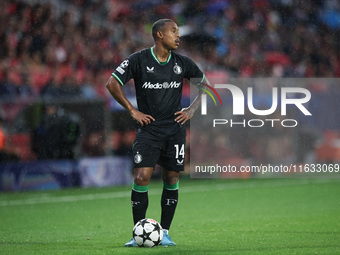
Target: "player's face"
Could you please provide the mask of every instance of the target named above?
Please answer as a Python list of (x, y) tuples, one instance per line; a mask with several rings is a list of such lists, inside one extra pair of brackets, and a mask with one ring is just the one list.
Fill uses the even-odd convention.
[(179, 29), (176, 23), (172, 22), (167, 22), (164, 27), (163, 36), (163, 45), (169, 50), (174, 50), (178, 48), (179, 46), (180, 39), (179, 38)]

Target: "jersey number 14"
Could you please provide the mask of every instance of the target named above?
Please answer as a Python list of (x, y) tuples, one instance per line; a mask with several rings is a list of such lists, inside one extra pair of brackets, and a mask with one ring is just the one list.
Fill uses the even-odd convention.
[(181, 145), (181, 148), (179, 144), (175, 144), (174, 146), (176, 150), (176, 159), (178, 159), (180, 155), (183, 159), (185, 155), (185, 151), (184, 144)]

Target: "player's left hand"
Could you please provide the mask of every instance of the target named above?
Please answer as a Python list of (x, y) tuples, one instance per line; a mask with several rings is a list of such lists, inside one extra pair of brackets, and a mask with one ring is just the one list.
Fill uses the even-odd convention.
[(177, 111), (175, 114), (175, 116), (177, 116), (175, 119), (175, 121), (183, 125), (184, 124), (193, 116), (194, 112), (195, 111), (193, 111), (189, 108), (184, 108), (180, 111)]

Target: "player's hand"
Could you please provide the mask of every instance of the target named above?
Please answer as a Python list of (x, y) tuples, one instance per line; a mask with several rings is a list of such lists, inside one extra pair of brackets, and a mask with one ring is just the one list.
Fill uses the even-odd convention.
[(183, 125), (184, 124), (193, 116), (194, 112), (195, 111), (193, 111), (189, 108), (184, 108), (180, 111), (177, 111), (175, 114), (175, 116), (177, 116), (175, 119), (175, 121)]
[(155, 121), (155, 119), (150, 115), (145, 114), (135, 109), (130, 113), (132, 117), (133, 118), (140, 123), (141, 126), (148, 125), (153, 121)]

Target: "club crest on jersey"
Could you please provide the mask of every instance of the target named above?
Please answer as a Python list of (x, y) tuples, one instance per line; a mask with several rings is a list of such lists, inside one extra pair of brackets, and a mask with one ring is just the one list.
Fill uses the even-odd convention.
[(140, 154), (139, 153), (138, 151), (134, 158), (134, 162), (137, 164), (141, 162), (142, 160), (142, 155)]
[(182, 73), (182, 69), (176, 62), (174, 68), (173, 66), (173, 71), (177, 74), (181, 74)]
[(154, 73), (154, 67), (151, 67), (151, 68), (147, 66), (146, 65), (147, 71), (147, 73)]
[(129, 64), (129, 60), (124, 60), (120, 65), (121, 68), (126, 68)]

